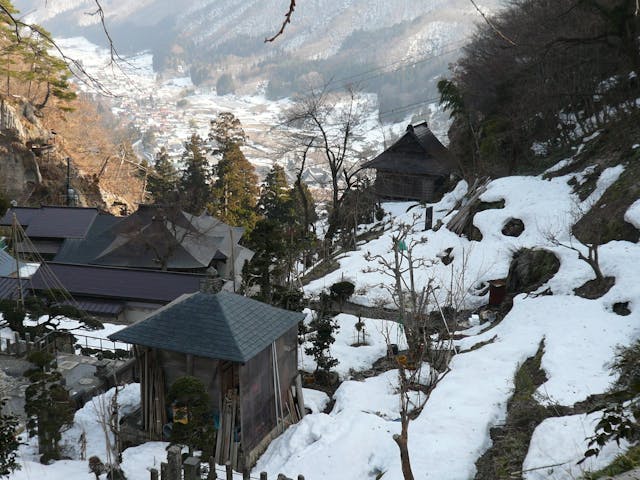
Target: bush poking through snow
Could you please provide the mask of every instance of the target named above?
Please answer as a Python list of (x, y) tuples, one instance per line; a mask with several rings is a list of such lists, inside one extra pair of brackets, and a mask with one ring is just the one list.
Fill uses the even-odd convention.
[(590, 457), (597, 456), (604, 445), (613, 440), (619, 443), (622, 439), (637, 443), (640, 437), (640, 340), (625, 348), (619, 348), (615, 359), (612, 365), (612, 370), (620, 376), (614, 384), (610, 397), (610, 404), (603, 410), (603, 415), (596, 427), (596, 432), (589, 440), (589, 448), (585, 453), (582, 462)]
[(311, 346), (305, 349), (305, 354), (313, 356), (317, 366), (315, 373), (316, 379), (319, 383), (329, 383), (331, 369), (338, 364), (338, 360), (330, 355), (330, 347), (335, 341), (334, 334), (340, 327), (330, 313), (331, 298), (325, 294), (321, 294), (319, 308), (309, 325), (311, 332), (310, 336)]

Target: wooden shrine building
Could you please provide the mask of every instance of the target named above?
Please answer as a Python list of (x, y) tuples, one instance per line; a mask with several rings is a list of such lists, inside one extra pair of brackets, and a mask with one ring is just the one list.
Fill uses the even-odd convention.
[(376, 195), (382, 198), (390, 199), (413, 200), (429, 202), (435, 201), (439, 192), (439, 187), (443, 186), (450, 174), (454, 172), (455, 166), (446, 147), (438, 140), (428, 127), (426, 121), (416, 125), (408, 125), (405, 134), (391, 146), (372, 160), (364, 164), (363, 168), (376, 169), (376, 177), (374, 188)]
[(109, 336), (111, 340), (133, 344), (140, 376), (143, 426), (149, 439), (160, 439), (165, 425), (171, 421), (172, 410), (165, 400), (170, 386), (179, 378), (186, 375), (194, 376), (202, 381), (211, 399), (212, 419), (217, 428), (215, 458), (219, 465), (229, 461), (237, 468), (250, 468), (272, 440), (282, 432), (285, 426), (304, 416), (304, 406), (297, 366), (297, 339), (298, 323), (304, 319), (304, 314), (280, 309), (246, 297), (227, 292), (211, 293), (199, 292), (182, 296), (145, 319)]

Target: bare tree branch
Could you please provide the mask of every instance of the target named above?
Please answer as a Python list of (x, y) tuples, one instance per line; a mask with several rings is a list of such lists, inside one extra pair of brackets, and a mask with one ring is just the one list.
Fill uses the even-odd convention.
[(495, 25), (479, 7), (475, 1), (476, 0), (469, 0), (488, 25), (492, 30), (502, 38), (513, 46), (517, 46), (517, 43), (508, 37), (498, 29)]
[(106, 25), (104, 11), (102, 6), (99, 0), (94, 0), (97, 9), (93, 12), (87, 13), (87, 15), (94, 16), (98, 15), (100, 19), (101, 27), (109, 45), (110, 55), (110, 63), (112, 64), (116, 62), (116, 60), (122, 60), (116, 49), (112, 38)]
[[(88, 72), (83, 66), (81, 62), (68, 56), (64, 52), (54, 40), (49, 33), (44, 30), (38, 25), (25, 22), (17, 17), (5, 6), (0, 3), (0, 13), (5, 14), (9, 24), (12, 25), (15, 31), (17, 41), (21, 42), (22, 38), (20, 31), (23, 28), (42, 38), (55, 49), (67, 66), (72, 75), (81, 83), (95, 89), (100, 93), (106, 96), (114, 97), (115, 95), (109, 90), (95, 77)], [(94, 0), (99, 4), (98, 0)]]
[(269, 38), (265, 38), (265, 43), (272, 42), (276, 39), (283, 34), (287, 24), (291, 23), (291, 18), (295, 10), (296, 4), (296, 0), (290, 0), (290, 4), (287, 12), (285, 15), (285, 19), (282, 24), (280, 30), (273, 36)]

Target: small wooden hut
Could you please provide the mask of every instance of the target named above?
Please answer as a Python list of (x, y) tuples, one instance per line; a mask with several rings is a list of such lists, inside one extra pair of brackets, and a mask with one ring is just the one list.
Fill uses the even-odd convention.
[(426, 121), (416, 125), (408, 125), (405, 134), (390, 147), (372, 160), (364, 164), (363, 168), (376, 169), (376, 178), (374, 186), (375, 193), (380, 197), (389, 199), (413, 200), (430, 202), (435, 201), (439, 190), (449, 175), (454, 172), (455, 166), (446, 147), (438, 140), (428, 127)]
[(149, 439), (161, 439), (164, 427), (171, 421), (172, 410), (165, 400), (169, 387), (179, 378), (186, 375), (195, 376), (203, 382), (211, 399), (212, 420), (217, 429), (215, 450), (217, 463), (223, 464), (229, 460), (236, 468), (250, 468), (272, 440), (283, 431), (286, 425), (295, 421), (304, 415), (304, 407), (297, 366), (297, 324), (304, 318), (303, 314), (284, 310), (238, 295), (226, 292), (212, 293), (198, 292), (182, 296), (147, 318), (110, 336), (112, 340), (133, 344), (140, 374), (143, 427)]

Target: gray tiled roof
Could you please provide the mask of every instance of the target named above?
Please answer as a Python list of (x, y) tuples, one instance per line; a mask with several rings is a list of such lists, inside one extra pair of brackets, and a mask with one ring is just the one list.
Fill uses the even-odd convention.
[(304, 314), (285, 310), (242, 296), (226, 292), (211, 294), (199, 292), (179, 299), (142, 321), (108, 336), (112, 340), (199, 356), (245, 363), (252, 358), (304, 318)]

